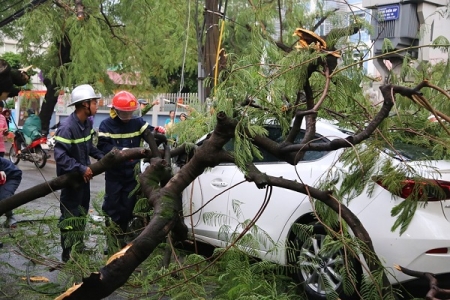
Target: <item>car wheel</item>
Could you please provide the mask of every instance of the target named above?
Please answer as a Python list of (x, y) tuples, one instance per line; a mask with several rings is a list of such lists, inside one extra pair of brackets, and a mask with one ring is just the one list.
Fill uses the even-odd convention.
[[(318, 300), (333, 299), (329, 296), (334, 292), (340, 299), (358, 299), (356, 292), (351, 295), (346, 295), (343, 288), (344, 280), (342, 273), (345, 266), (344, 255), (343, 249), (337, 249), (334, 247), (324, 247), (327, 234), (323, 226), (315, 223), (313, 229), (312, 235), (303, 240), (296, 237), (292, 241), (295, 246), (294, 255), (288, 257), (293, 257), (297, 260), (293, 262), (296, 267), (294, 276), (303, 283), (305, 292), (308, 296), (308, 299)], [(358, 290), (362, 279), (362, 271), (361, 266), (357, 260), (353, 258), (348, 260), (349, 264), (354, 267), (356, 276), (356, 287)]]

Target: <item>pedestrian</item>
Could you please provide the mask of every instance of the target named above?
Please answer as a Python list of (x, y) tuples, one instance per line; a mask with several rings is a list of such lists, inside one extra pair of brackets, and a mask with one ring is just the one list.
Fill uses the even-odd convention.
[(139, 99), (138, 102), (139, 103), (141, 112), (149, 105), (148, 101), (144, 99)]
[[(70, 253), (73, 246), (79, 252), (84, 250), (84, 245), (83, 241), (86, 222), (85, 217), (88, 213), (90, 202), (90, 181), (93, 177), (93, 173), (89, 166), (90, 162), (89, 156), (99, 160), (103, 157), (103, 153), (93, 146), (92, 140), (93, 130), (88, 117), (93, 115), (97, 112), (98, 98), (93, 89), (90, 85), (84, 84), (76, 87), (71, 94), (71, 102), (68, 106), (75, 106), (75, 111), (62, 121), (55, 136), (55, 145), (54, 152), (57, 176), (60, 176), (68, 173), (77, 172), (83, 177), (84, 181), (81, 185), (66, 187), (61, 190), (60, 204), (61, 214), (59, 226), (61, 233), (62, 261), (67, 262), (70, 258)], [(64, 220), (74, 217), (84, 217), (73, 221), (70, 226)]]
[(0, 157), (4, 157), (6, 149), (5, 150), (5, 146), (4, 135), (5, 137), (8, 133), (9, 128), (6, 119), (2, 113), (4, 106), (4, 101), (0, 101)]
[(154, 106), (159, 104), (159, 101), (157, 100), (153, 101), (151, 105), (144, 99), (139, 99), (138, 101), (140, 105), (141, 115), (142, 116), (146, 115), (148, 111), (150, 111)]
[[(126, 245), (124, 240), (128, 224), (133, 219), (133, 211), (137, 200), (136, 195), (132, 194), (136, 187), (137, 183), (135, 173), (135, 165), (139, 163), (139, 159), (134, 159), (115, 166), (109, 169), (105, 172), (105, 194), (102, 209), (107, 215), (106, 225), (108, 230), (107, 237), (108, 248), (111, 252), (119, 246), (121, 248)], [(98, 148), (106, 154), (114, 148), (122, 150), (135, 147), (140, 147), (142, 138), (149, 143), (145, 136), (153, 131), (153, 127), (148, 124), (143, 118), (139, 116), (138, 102), (133, 94), (125, 91), (121, 91), (113, 96), (110, 113), (110, 117), (104, 120), (100, 123), (98, 137)]]
[(2, 114), (5, 118), (8, 125), (8, 129), (11, 124), (12, 120), (11, 119), (11, 110), (9, 109), (3, 109)]
[(179, 122), (179, 119), (176, 119), (175, 116), (175, 112), (174, 110), (170, 110), (169, 113), (169, 118), (166, 119), (165, 124), (166, 136), (174, 141), (176, 140), (176, 135), (173, 134), (175, 124)]
[[(2, 157), (0, 157), (0, 201), (1, 201), (10, 197), (14, 194), (18, 187), (22, 179), (22, 171), (15, 165), (9, 160)], [(4, 224), (4, 228), (14, 228), (17, 226), (17, 222), (14, 216), (12, 210), (5, 213), (7, 219)], [(0, 241), (0, 249), (3, 245)]]

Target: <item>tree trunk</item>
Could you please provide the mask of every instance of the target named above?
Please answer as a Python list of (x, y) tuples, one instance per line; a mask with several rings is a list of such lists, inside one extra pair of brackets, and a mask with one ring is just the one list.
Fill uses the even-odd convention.
[[(48, 78), (48, 77), (44, 79), (44, 83), (47, 89), (45, 96), (45, 100), (42, 105), (39, 115), (41, 120), (42, 128), (42, 134), (48, 135), (49, 131), (50, 123), (54, 110), (59, 95), (56, 82), (56, 78)], [(70, 45), (70, 41), (67, 35), (65, 35), (62, 41), (58, 42), (59, 46), (59, 60), (58, 67), (64, 68), (66, 64), (71, 62), (70, 55), (70, 51), (71, 47)]]
[(217, 116), (218, 124), (209, 139), (205, 141), (191, 160), (163, 187), (159, 188), (160, 179), (165, 178), (170, 169), (166, 161), (158, 157), (151, 159), (149, 168), (139, 177), (143, 193), (149, 201), (150, 206), (153, 210), (153, 216), (150, 222), (138, 237), (110, 258), (105, 266), (101, 268), (99, 272), (93, 273), (80, 284), (73, 287), (57, 298), (57, 300), (68, 299), (101, 299), (108, 296), (118, 288), (125, 284), (131, 274), (156, 248), (164, 240), (171, 230), (174, 230), (173, 235), (176, 240), (184, 239), (187, 235), (187, 228), (182, 222), (182, 204), (181, 193), (188, 185), (208, 167), (212, 167), (227, 159), (228, 153), (222, 149), (225, 144), (234, 134), (236, 122), (228, 118), (225, 114), (220, 112)]
[(209, 97), (211, 92), (212, 86), (214, 82), (214, 71), (216, 60), (217, 51), (219, 51), (218, 47), (219, 35), (219, 15), (217, 14), (218, 10), (218, 0), (205, 0), (205, 27), (206, 35), (204, 49), (204, 63), (205, 77), (212, 79), (209, 85), (205, 87), (205, 97)]
[[(75, 173), (69, 173), (55, 178), (47, 182), (42, 183), (31, 188), (16, 194), (9, 198), (0, 200), (0, 215), (2, 215), (8, 211), (12, 210), (34, 200), (66, 187), (75, 187), (81, 184), (83, 180), (81, 173), (73, 172)], [(89, 166), (93, 172), (94, 176), (101, 174), (114, 165), (122, 163), (131, 159), (137, 159), (151, 156), (151, 151), (141, 148), (134, 148), (132, 149), (124, 150), (122, 151), (115, 149), (110, 152), (101, 160)]]

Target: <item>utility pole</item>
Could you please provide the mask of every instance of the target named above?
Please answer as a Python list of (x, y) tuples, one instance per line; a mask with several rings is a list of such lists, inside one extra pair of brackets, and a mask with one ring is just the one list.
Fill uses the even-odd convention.
[[(202, 60), (203, 62), (203, 69), (202, 78), (204, 79), (209, 78), (210, 80), (208, 85), (206, 86), (202, 84), (202, 94), (199, 89), (199, 95), (205, 97), (200, 99), (204, 102), (206, 98), (210, 96), (211, 91), (213, 83), (214, 70), (215, 66), (217, 53), (220, 49), (218, 49), (219, 33), (219, 22), (221, 14), (218, 10), (219, 0), (205, 0), (205, 7), (204, 14), (205, 24), (204, 28), (205, 38), (205, 42), (202, 50), (199, 56), (199, 61)], [(199, 71), (201, 67), (199, 64)], [(201, 73), (199, 72), (199, 78)], [(202, 83), (204, 83), (203, 79)]]

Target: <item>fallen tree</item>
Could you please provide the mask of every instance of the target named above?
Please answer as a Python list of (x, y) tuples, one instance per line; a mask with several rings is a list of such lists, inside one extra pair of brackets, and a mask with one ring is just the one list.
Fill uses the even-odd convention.
[[(359, 25), (334, 31), (326, 37), (320, 37), (300, 27), (294, 31), (300, 39), (296, 43), (300, 51), (294, 51), (295, 47), (285, 45), (282, 38), (273, 44), (283, 51), (283, 55), (272, 49), (277, 60), (260, 68), (262, 54), (258, 52), (249, 58), (237, 59), (230, 55), (224, 76), (214, 78), (222, 84), (215, 87), (217, 94), (217, 102), (214, 129), (207, 140), (189, 155), (189, 161), (172, 178), (170, 161), (173, 156), (187, 153), (190, 148), (184, 145), (172, 150), (167, 147), (161, 153), (153, 143), (150, 151), (138, 148), (121, 151), (115, 150), (90, 167), (97, 176), (110, 166), (130, 159), (149, 158), (151, 165), (139, 178), (142, 190), (154, 212), (152, 219), (139, 236), (118, 252), (112, 255), (107, 264), (62, 295), (57, 299), (102, 299), (127, 282), (132, 273), (170, 233), (176, 241), (185, 239), (187, 231), (181, 215), (181, 192), (208, 168), (212, 168), (223, 162), (236, 163), (246, 175), (246, 179), (255, 183), (259, 188), (280, 187), (300, 193), (325, 204), (333, 211), (341, 226), (348, 225), (352, 232), (371, 252), (364, 252), (369, 274), (378, 271), (381, 264), (375, 256), (371, 238), (358, 219), (334, 194), (333, 189), (322, 189), (262, 173), (251, 162), (251, 157), (261, 148), (294, 166), (307, 151), (332, 151), (344, 148), (352, 148), (374, 137), (383, 137), (389, 130), (382, 127), (389, 121), (394, 109), (398, 113), (397, 104), (405, 100), (415, 106), (410, 106), (423, 114), (432, 113), (448, 121), (446, 114), (435, 108), (425, 95), (424, 87), (437, 88), (425, 81), (414, 87), (387, 84), (381, 87), (382, 107), (372, 107), (366, 102), (359, 84), (365, 79), (353, 60), (339, 69), (337, 40), (341, 37), (351, 35), (359, 30)], [(83, 180), (79, 174), (68, 174), (32, 188), (0, 202), (0, 214), (61, 188), (78, 184)], [(311, 143), (315, 133), (315, 123), (319, 115), (341, 121), (355, 131), (347, 139), (335, 139), (331, 142)], [(284, 140), (276, 142), (254, 128), (271, 119), (275, 120), (287, 131)], [(245, 153), (231, 153), (222, 148), (232, 138), (237, 139), (236, 144), (247, 147)], [(262, 29), (262, 40), (272, 42), (262, 19), (256, 27), (249, 25), (245, 26), (252, 34)], [(382, 299), (389, 283), (383, 271), (382, 283), (377, 290), (378, 299)], [(398, 124), (406, 123), (408, 129), (417, 112), (391, 127), (396, 130), (402, 129)], [(306, 134), (300, 143), (293, 142), (305, 122)], [(445, 91), (437, 89), (441, 97), (449, 98)], [(337, 231), (332, 233), (338, 239), (344, 232)], [(354, 73), (342, 75), (348, 68)], [(185, 135), (192, 135), (193, 131), (186, 130)], [(445, 131), (445, 124), (440, 120), (440, 124)], [(252, 226), (259, 216), (254, 216)], [(293, 118), (293, 127), (289, 126)]]
[[(107, 264), (97, 273), (93, 273), (80, 284), (72, 288), (57, 299), (102, 299), (124, 284), (136, 267), (140, 265), (165, 238), (171, 231), (176, 240), (185, 240), (187, 229), (182, 220), (181, 193), (196, 177), (203, 173), (206, 168), (213, 167), (223, 162), (234, 162), (233, 156), (222, 148), (234, 136), (237, 122), (222, 112), (217, 114), (217, 124), (215, 129), (207, 140), (197, 148), (189, 161), (176, 175), (171, 178), (170, 153), (137, 148), (120, 151), (115, 149), (109, 153), (100, 161), (91, 165), (95, 176), (103, 172), (110, 166), (134, 158), (151, 157), (150, 166), (139, 178), (142, 190), (154, 212), (152, 219), (143, 232), (123, 249), (111, 256)], [(339, 139), (326, 144), (290, 144), (285, 141), (276, 145), (265, 136), (254, 136), (254, 142), (260, 147), (269, 150), (272, 154), (282, 156), (281, 152), (296, 153), (300, 150), (304, 151), (335, 150), (340, 148), (353, 146), (367, 139), (388, 114), (393, 106), (395, 93), (411, 98), (420, 94), (418, 89), (387, 85), (381, 88), (385, 100), (379, 112), (363, 131), (344, 140)], [(301, 193), (323, 202), (339, 215), (348, 224), (355, 236), (365, 243), (374, 252), (370, 237), (356, 216), (332, 196), (332, 191), (323, 191), (297, 182), (260, 173), (254, 165), (249, 165), (247, 180), (254, 182), (260, 189), (269, 186), (277, 186)], [(67, 174), (17, 194), (10, 198), (0, 202), (0, 213), (16, 208), (30, 201), (66, 186), (79, 184), (83, 179), (79, 174)], [(380, 263), (369, 258), (369, 267), (374, 272)], [(300, 124), (305, 113), (298, 113), (294, 123)], [(179, 153), (181, 148), (172, 151)], [(293, 132), (299, 127), (292, 127)], [(163, 187), (160, 182), (167, 182)]]

